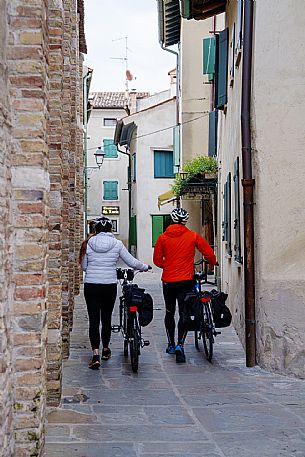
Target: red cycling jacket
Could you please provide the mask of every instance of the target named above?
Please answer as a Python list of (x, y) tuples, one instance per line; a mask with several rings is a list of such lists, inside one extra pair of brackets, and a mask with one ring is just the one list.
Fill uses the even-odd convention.
[(163, 269), (162, 281), (167, 282), (175, 282), (193, 279), (194, 273), (194, 265), (195, 247), (199, 250), (210, 264), (216, 265), (216, 258), (213, 250), (205, 239), (195, 232), (190, 230), (182, 224), (173, 224), (168, 227), (164, 233), (159, 236), (155, 246), (153, 260), (155, 265)]

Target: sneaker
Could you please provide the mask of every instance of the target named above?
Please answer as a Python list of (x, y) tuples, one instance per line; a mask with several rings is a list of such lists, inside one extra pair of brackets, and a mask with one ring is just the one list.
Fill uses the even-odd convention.
[(176, 359), (176, 363), (185, 363), (185, 358), (184, 349), (182, 345), (177, 345), (175, 349)]
[(99, 369), (100, 365), (100, 355), (93, 355), (92, 359), (89, 364), (88, 367), (91, 369)]
[(175, 354), (175, 344), (173, 344), (169, 343), (167, 348), (166, 349), (166, 353), (171, 354)]
[(108, 360), (111, 356), (111, 351), (108, 347), (107, 349), (103, 349), (102, 352), (102, 360)]

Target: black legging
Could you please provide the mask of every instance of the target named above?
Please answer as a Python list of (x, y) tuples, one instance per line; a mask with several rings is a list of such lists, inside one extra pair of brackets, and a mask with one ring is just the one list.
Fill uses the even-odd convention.
[[(89, 336), (92, 348), (92, 350), (99, 349), (101, 339), (104, 348), (107, 348), (109, 344), (111, 336), (111, 319), (117, 293), (117, 284), (102, 284), (84, 283), (84, 294), (87, 306), (89, 321)], [(100, 334), (100, 323), (102, 324), (101, 337)]]
[[(178, 305), (179, 315), (180, 316), (183, 303), (186, 293), (192, 291), (194, 282), (191, 280), (187, 281), (175, 282), (163, 282), (163, 293), (166, 309), (165, 319), (164, 321), (169, 343), (174, 344), (175, 338), (175, 320), (176, 300), (178, 301)], [(182, 344), (185, 330), (180, 317), (179, 316), (178, 327), (178, 344)]]

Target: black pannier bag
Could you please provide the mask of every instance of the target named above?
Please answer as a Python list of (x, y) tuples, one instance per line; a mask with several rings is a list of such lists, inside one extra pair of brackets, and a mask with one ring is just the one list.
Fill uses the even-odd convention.
[(203, 313), (202, 308), (202, 304), (199, 295), (196, 293), (191, 292), (186, 294), (183, 304), (182, 309), (181, 315), (182, 323), (186, 331), (191, 331), (200, 330)]
[(214, 323), (216, 328), (222, 328), (230, 326), (232, 318), (231, 313), (229, 309), (225, 304), (226, 298), (227, 300), (228, 295), (223, 292), (219, 292), (214, 289), (211, 292), (211, 296), (212, 310)]
[(145, 289), (140, 288), (135, 284), (130, 284), (126, 286), (126, 289), (125, 294), (128, 306), (132, 306), (132, 305), (140, 307), (142, 304), (144, 300), (144, 293)]
[(153, 319), (153, 300), (150, 294), (146, 293), (144, 293), (143, 300), (141, 304), (138, 308), (139, 320), (139, 324), (143, 327), (147, 326)]

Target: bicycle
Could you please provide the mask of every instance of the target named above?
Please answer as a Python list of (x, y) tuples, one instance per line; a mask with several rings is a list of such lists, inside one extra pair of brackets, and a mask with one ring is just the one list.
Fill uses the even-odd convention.
[(127, 357), (129, 348), (132, 371), (136, 373), (138, 371), (139, 359), (141, 348), (150, 344), (148, 340), (143, 340), (141, 333), (141, 327), (138, 318), (138, 306), (142, 303), (144, 289), (140, 289), (136, 285), (132, 283), (135, 275), (134, 271), (131, 269), (123, 269), (117, 268), (117, 277), (121, 282), (122, 294), (119, 298), (119, 325), (112, 325), (112, 331), (116, 333), (121, 331), (123, 336), (123, 346), (124, 356)]
[[(216, 331), (216, 330), (213, 318), (211, 298), (212, 298), (212, 294), (208, 291), (202, 291), (202, 283), (214, 284), (207, 280), (207, 262), (203, 259), (194, 263), (195, 274), (194, 272), (195, 288), (195, 292), (197, 295), (197, 299), (199, 299), (202, 304), (202, 317), (200, 323), (199, 330), (194, 331), (195, 346), (197, 350), (200, 350), (199, 341), (202, 340), (205, 354), (207, 359), (210, 363), (212, 362), (213, 352), (214, 338), (222, 332)], [(196, 267), (203, 264), (205, 265), (204, 271), (201, 270), (197, 271)]]

